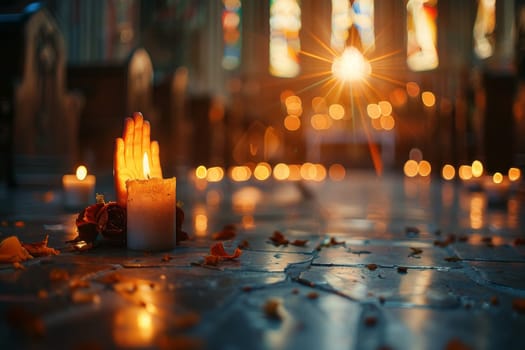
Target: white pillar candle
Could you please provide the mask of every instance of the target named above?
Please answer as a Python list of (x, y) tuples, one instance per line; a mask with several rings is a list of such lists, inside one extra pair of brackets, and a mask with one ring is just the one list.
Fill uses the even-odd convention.
[(134, 250), (155, 251), (170, 250), (176, 247), (176, 177), (166, 179), (128, 180), (127, 182), (127, 247)]
[(84, 166), (79, 166), (76, 171), (76, 175), (70, 174), (64, 175), (62, 179), (64, 195), (64, 206), (68, 209), (81, 209), (86, 207), (95, 202), (95, 189), (96, 177), (93, 175), (87, 175), (87, 168)]

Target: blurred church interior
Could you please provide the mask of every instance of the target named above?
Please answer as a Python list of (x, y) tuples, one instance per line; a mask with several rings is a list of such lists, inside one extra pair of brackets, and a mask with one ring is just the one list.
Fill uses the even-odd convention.
[[(257, 1), (229, 0), (94, 0), (9, 1), (0, 4), (0, 34), (2, 50), (0, 57), (0, 182), (9, 185), (49, 183), (82, 162), (99, 174), (111, 174), (114, 138), (120, 135), (124, 118), (139, 110), (151, 122), (153, 137), (160, 141), (162, 165), (168, 175), (201, 165), (227, 167), (259, 164), (317, 164), (372, 169), (378, 173), (401, 171), (408, 158), (426, 159), (437, 176), (444, 165), (460, 166), (480, 159), (489, 173), (525, 165), (525, 92), (523, 85), (525, 62), (525, 2), (521, 0), (412, 0), (372, 1), (265, 0)], [(348, 47), (356, 48), (365, 62), (366, 76), (352, 81), (353, 74), (338, 76), (334, 69), (336, 61)], [(357, 70), (360, 63), (353, 63), (350, 70)]]

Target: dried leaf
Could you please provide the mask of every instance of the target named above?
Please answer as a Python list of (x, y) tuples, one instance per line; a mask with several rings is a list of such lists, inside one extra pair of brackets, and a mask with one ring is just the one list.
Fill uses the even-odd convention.
[(54, 248), (48, 247), (48, 243), (49, 235), (46, 235), (44, 239), (40, 242), (30, 243), (22, 243), (22, 245), (29, 253), (30, 254), (35, 257), (47, 256), (58, 255), (60, 252)]
[(366, 267), (371, 271), (373, 271), (377, 269), (379, 267), (375, 264), (371, 263), (372, 264), (367, 264)]
[(249, 248), (250, 245), (248, 241), (246, 240), (241, 241), (238, 245), (238, 248), (241, 249), (245, 249)]
[(410, 247), (410, 249), (412, 252), (411, 254), (420, 254), (424, 251), (420, 248), (412, 247)]
[(236, 248), (233, 254), (228, 254), (225, 250), (224, 246), (222, 242), (216, 242), (210, 249), (210, 254), (204, 258), (204, 265), (218, 265), (221, 261), (228, 260), (232, 260), (236, 259), (241, 256), (242, 252), (240, 248)]
[(290, 245), (302, 247), (306, 246), (306, 245), (308, 241), (309, 240), (301, 240), (297, 239), (289, 243), (292, 244)]
[(282, 232), (276, 230), (271, 237), (269, 237), (270, 240), (275, 246), (286, 245), (290, 242), (286, 239)]
[(219, 264), (220, 260), (221, 259), (217, 256), (209, 255), (204, 257), (204, 264), (207, 265), (211, 265), (215, 266)]
[(461, 258), (460, 258), (456, 256), (451, 256), (449, 257), (445, 257), (444, 260), (448, 262), (456, 262), (461, 261)]
[(397, 272), (401, 274), (406, 274), (408, 269), (407, 267), (402, 266), (398, 266), (397, 268)]
[(242, 252), (239, 248), (236, 248), (233, 254), (228, 254), (225, 250), (224, 246), (222, 242), (218, 242), (213, 245), (210, 249), (210, 255), (217, 256), (223, 259), (230, 260), (235, 259), (241, 256)]
[(317, 299), (319, 296), (320, 295), (316, 292), (310, 292), (307, 294), (307, 298), (310, 299)]
[(19, 240), (16, 236), (11, 236), (6, 238), (0, 242), (0, 263), (12, 263), (24, 261), (34, 257), (24, 248)]

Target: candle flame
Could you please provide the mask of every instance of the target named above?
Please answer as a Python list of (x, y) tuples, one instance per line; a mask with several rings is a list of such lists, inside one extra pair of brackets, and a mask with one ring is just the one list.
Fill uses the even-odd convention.
[(143, 161), (143, 170), (144, 178), (148, 179), (150, 178), (150, 174), (149, 159), (147, 153), (148, 152), (144, 152)]
[(86, 178), (87, 174), (87, 168), (83, 165), (81, 165), (77, 167), (76, 172), (76, 176), (78, 180), (83, 180)]

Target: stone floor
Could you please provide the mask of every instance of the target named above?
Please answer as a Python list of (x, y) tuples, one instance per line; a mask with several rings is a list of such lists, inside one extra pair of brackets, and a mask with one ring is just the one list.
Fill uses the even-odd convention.
[[(49, 233), (49, 245), (62, 251), (60, 255), (33, 259), (23, 263), (24, 269), (16, 269), (10, 264), (0, 265), (0, 349), (36, 348), (90, 349), (131, 348), (212, 349), (525, 349), (525, 266), (525, 208), (519, 191), (503, 203), (492, 205), (483, 192), (472, 191), (457, 183), (389, 175), (378, 178), (373, 173), (349, 171), (344, 181), (315, 183), (267, 182), (233, 183), (226, 181), (204, 185), (178, 179), (177, 196), (184, 204), (186, 219), (183, 226), (192, 238), (168, 253), (142, 253), (100, 244), (91, 251), (76, 252), (63, 242), (76, 236), (74, 221), (77, 214), (63, 210), (60, 190), (35, 188), (4, 189), (0, 194), (0, 238), (16, 235), (23, 241), (38, 241)], [(240, 244), (244, 247), (239, 259), (204, 266), (203, 261), (214, 241), (211, 236), (228, 224), (236, 224), (237, 235), (223, 244), (230, 253)], [(269, 237), (279, 230), (290, 241), (309, 240), (304, 246), (272, 244)], [(101, 179), (96, 188), (111, 200), (111, 181)]]

